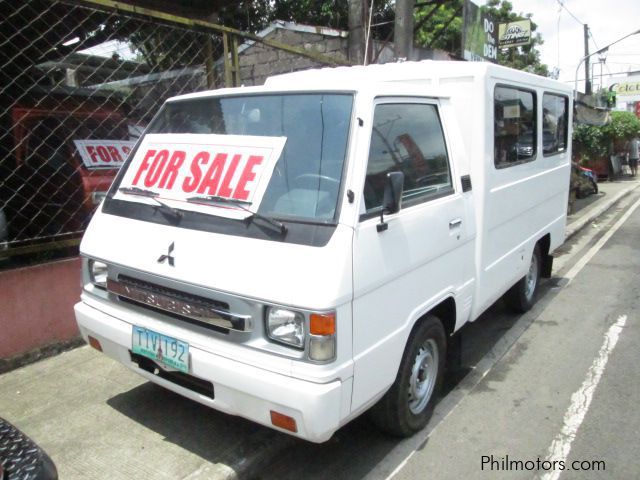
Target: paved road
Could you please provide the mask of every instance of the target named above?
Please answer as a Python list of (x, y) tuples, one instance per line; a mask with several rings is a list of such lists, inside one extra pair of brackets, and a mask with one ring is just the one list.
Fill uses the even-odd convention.
[[(380, 479), (455, 478), (530, 478), (545, 471), (492, 471), (481, 466), (483, 455), (500, 463), (501, 459), (540, 461), (568, 452), (565, 460), (605, 461), (606, 473), (563, 472), (559, 478), (636, 478), (640, 476), (639, 449), (640, 416), (635, 407), (640, 396), (638, 367), (638, 295), (640, 258), (636, 246), (640, 225), (640, 208), (604, 243), (612, 227), (640, 194), (636, 193), (604, 217), (599, 219), (567, 243), (557, 263), (556, 278), (544, 285), (538, 305), (525, 316), (510, 316), (499, 303), (462, 332), (462, 360), (447, 386), (448, 394), (440, 403), (432, 421), (425, 431), (404, 442), (382, 436), (362, 418), (342, 429), (326, 445), (309, 444), (247, 422), (212, 411), (148, 383), (87, 346), (0, 376), (0, 414), (26, 431), (48, 451), (56, 463), (62, 479), (186, 478), (190, 479), (247, 477), (265, 479)], [(617, 341), (612, 343), (611, 328), (624, 317), (624, 326), (613, 330)]]

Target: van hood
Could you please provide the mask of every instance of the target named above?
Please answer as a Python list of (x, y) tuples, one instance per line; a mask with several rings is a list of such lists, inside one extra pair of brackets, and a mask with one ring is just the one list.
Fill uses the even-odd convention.
[(81, 243), (81, 254), (111, 264), (115, 264), (161, 277), (261, 301), (308, 309), (331, 309), (350, 300), (352, 287), (351, 260), (353, 229), (339, 224), (327, 245), (319, 247), (301, 245), (185, 229), (130, 219), (98, 212), (91, 221)]

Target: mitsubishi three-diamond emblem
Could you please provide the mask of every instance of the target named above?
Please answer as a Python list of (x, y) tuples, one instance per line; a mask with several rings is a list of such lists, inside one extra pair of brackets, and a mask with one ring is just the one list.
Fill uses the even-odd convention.
[(174, 242), (173, 242), (168, 246), (168, 251), (166, 255), (164, 254), (159, 257), (157, 261), (159, 263), (163, 263), (168, 260), (168, 264), (173, 267), (175, 259), (173, 255), (174, 247)]

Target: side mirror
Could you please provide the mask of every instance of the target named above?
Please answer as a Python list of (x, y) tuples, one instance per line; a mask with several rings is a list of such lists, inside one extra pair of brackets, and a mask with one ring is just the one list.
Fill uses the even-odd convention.
[(389, 214), (396, 213), (400, 210), (404, 183), (404, 173), (398, 171), (394, 172), (388, 172), (383, 197), (383, 208), (384, 212)]
[(384, 220), (384, 214), (386, 213), (390, 214), (397, 213), (401, 207), (404, 183), (404, 172), (388, 172), (384, 190), (382, 209), (380, 213), (380, 222), (377, 226), (377, 231), (382, 232), (388, 228), (388, 224)]

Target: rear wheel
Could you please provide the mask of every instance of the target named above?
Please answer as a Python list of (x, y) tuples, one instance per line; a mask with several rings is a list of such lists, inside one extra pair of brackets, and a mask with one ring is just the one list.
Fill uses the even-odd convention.
[(427, 424), (433, 412), (434, 406), (441, 387), (445, 364), (446, 350), (446, 335), (441, 322), (436, 316), (428, 315), (416, 328), (410, 337), (403, 356), (395, 382), (383, 397), (371, 410), (371, 415), (374, 422), (381, 430), (394, 436), (407, 437), (420, 430)]
[(505, 300), (510, 309), (518, 313), (523, 313), (531, 309), (536, 300), (536, 296), (541, 273), (541, 266), (542, 266), (540, 249), (537, 243), (533, 251), (529, 267), (527, 274), (514, 285), (505, 295)]

